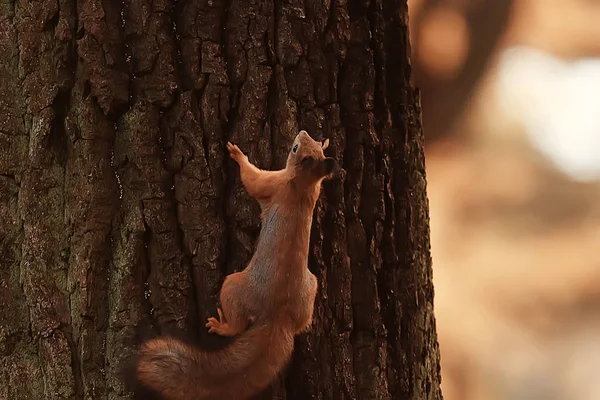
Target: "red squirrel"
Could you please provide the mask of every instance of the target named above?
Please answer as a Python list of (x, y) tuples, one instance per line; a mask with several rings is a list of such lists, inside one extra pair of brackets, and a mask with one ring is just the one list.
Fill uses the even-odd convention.
[(328, 139), (322, 143), (311, 138), (303, 129), (295, 138), (284, 169), (275, 171), (262, 170), (250, 163), (247, 156), (234, 144), (227, 142), (228, 154), (239, 164), (241, 180), (248, 193), (260, 203), (262, 225), (255, 252), (245, 270), (227, 275), (220, 291), (220, 308), (216, 309), (220, 318), (208, 318), (206, 325), (211, 333), (233, 337), (233, 342), (224, 349), (213, 352), (204, 352), (174, 337), (164, 336), (149, 340), (141, 346), (135, 366), (135, 373), (138, 383), (165, 400), (212, 399), (247, 399), (268, 387), (290, 360), (294, 345), (294, 337), (311, 326), (318, 284), (315, 275), (308, 270), (309, 239), (314, 209), (320, 193), (322, 180), (334, 177), (339, 170), (337, 160), (323, 155), (329, 143)]

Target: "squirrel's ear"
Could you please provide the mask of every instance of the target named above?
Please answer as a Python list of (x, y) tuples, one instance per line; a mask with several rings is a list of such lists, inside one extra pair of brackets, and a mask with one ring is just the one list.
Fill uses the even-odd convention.
[(324, 150), (328, 148), (329, 144), (329, 139), (325, 139), (325, 140), (322, 144), (322, 149)]

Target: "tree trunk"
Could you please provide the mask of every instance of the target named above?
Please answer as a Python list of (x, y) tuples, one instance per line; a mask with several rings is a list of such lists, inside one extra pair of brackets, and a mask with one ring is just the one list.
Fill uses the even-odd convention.
[(441, 399), (439, 357), (435, 327), (423, 145), (418, 92), (411, 87), (406, 2), (402, 0), (269, 1), (257, 0), (39, 0), (2, 0), (0, 7), (0, 300), (0, 399), (129, 399), (118, 372), (135, 348), (135, 329), (142, 324), (182, 328), (207, 339), (205, 319), (216, 314), (217, 293), (225, 275), (244, 267), (251, 257), (259, 228), (259, 206), (243, 191), (237, 166), (225, 155), (225, 140), (234, 140), (256, 165), (270, 170), (283, 167), (291, 141), (299, 129), (332, 140), (328, 154), (338, 158), (344, 169), (341, 180), (326, 182), (315, 213), (311, 242), (310, 268), (320, 281), (312, 331), (297, 338), (293, 363), (262, 399)]

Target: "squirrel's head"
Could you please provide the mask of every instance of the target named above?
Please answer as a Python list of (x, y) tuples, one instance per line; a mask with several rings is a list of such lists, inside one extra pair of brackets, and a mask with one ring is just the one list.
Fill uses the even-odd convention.
[(339, 171), (339, 166), (336, 160), (330, 157), (325, 157), (324, 150), (329, 146), (329, 138), (322, 142), (312, 139), (305, 130), (301, 130), (296, 137), (292, 145), (287, 161), (286, 169), (292, 169), (296, 178), (303, 178), (310, 182), (316, 182), (325, 179), (333, 178)]

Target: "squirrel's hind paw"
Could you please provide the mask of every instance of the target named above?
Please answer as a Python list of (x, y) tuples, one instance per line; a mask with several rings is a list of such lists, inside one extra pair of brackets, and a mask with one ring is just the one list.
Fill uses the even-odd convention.
[(221, 336), (234, 336), (235, 332), (231, 328), (225, 321), (224, 323), (224, 317), (222, 312), (220, 308), (217, 309), (220, 321), (212, 317), (208, 318), (207, 323), (204, 325), (209, 329), (209, 333), (215, 333)]

